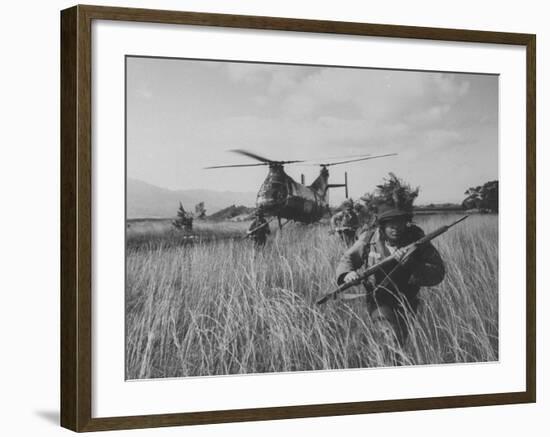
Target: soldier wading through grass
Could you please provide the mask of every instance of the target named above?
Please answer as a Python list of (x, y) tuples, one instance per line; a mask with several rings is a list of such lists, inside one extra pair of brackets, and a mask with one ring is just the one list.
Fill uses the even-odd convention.
[(256, 247), (262, 247), (266, 244), (267, 236), (271, 233), (270, 230), (269, 225), (265, 218), (263, 211), (260, 209), (255, 210), (255, 218), (251, 223), (247, 232), (247, 236), (253, 240)]
[(376, 195), (377, 209), (377, 220), (374, 227), (360, 235), (354, 245), (345, 252), (337, 267), (337, 283), (341, 284), (357, 279), (362, 268), (370, 267), (391, 255), (395, 255), (396, 261), (384, 269), (378, 271), (363, 282), (367, 292), (367, 306), (373, 322), (378, 343), (385, 351), (388, 360), (400, 364), (399, 356), (395, 354), (396, 346), (403, 346), (408, 338), (409, 321), (416, 313), (419, 301), (418, 296), (421, 287), (438, 285), (443, 279), (445, 274), (444, 264), (438, 252), (432, 244), (428, 243), (418, 248), (407, 257), (405, 246), (418, 240), (425, 235), (423, 230), (412, 222), (412, 212), (413, 202), (418, 194), (418, 188), (414, 190), (390, 173), (390, 178), (377, 187)]
[(332, 216), (331, 221), (331, 226), (333, 231), (338, 233), (341, 239), (345, 242), (347, 246), (351, 246), (355, 240), (355, 233), (359, 226), (359, 220), (357, 214), (354, 210), (353, 201), (348, 199), (343, 202), (341, 206), (341, 211)]

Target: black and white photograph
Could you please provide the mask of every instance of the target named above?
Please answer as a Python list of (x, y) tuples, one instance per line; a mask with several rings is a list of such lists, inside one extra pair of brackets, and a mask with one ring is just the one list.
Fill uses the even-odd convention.
[(401, 70), (334, 65), (309, 65), (135, 56), (126, 55), (126, 174), (125, 371), (127, 380), (356, 369), (499, 362), (499, 75), (462, 72)]

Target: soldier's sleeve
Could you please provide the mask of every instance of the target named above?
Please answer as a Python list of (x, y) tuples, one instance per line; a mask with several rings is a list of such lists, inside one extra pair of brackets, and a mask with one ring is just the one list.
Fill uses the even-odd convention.
[(369, 249), (369, 245), (363, 239), (359, 239), (345, 252), (340, 260), (336, 270), (337, 282), (338, 284), (342, 284), (346, 274), (352, 271), (359, 269), (363, 264), (365, 252)]
[(411, 275), (409, 279), (409, 283), (420, 286), (434, 286), (438, 284), (444, 279), (445, 273), (445, 267), (442, 259), (438, 251), (430, 242), (418, 249), (411, 258), (410, 268), (411, 270)]

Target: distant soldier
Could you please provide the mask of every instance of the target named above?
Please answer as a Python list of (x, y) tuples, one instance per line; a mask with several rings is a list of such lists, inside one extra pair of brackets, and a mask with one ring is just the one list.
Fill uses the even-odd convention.
[(356, 239), (358, 239), (360, 235), (368, 231), (374, 227), (376, 223), (376, 216), (375, 212), (376, 208), (374, 204), (374, 194), (365, 193), (360, 199), (364, 203), (362, 204), (358, 202), (355, 205), (355, 209), (357, 213), (359, 218), (360, 226), (356, 231)]
[(355, 233), (359, 225), (359, 221), (358, 216), (354, 209), (352, 200), (347, 200), (342, 203), (341, 211), (332, 216), (331, 221), (331, 227), (333, 231), (337, 232), (341, 239), (345, 242), (347, 246), (351, 246), (355, 240)]
[(378, 186), (380, 196), (376, 224), (372, 229), (362, 234), (354, 245), (342, 257), (337, 267), (337, 280), (339, 284), (357, 279), (359, 274), (357, 270), (374, 265), (390, 255), (396, 255), (396, 261), (388, 267), (377, 272), (364, 283), (367, 293), (368, 310), (376, 327), (376, 332), (382, 347), (387, 346), (390, 351), (396, 344), (403, 345), (408, 337), (408, 317), (415, 315), (419, 301), (418, 296), (421, 286), (435, 286), (443, 280), (445, 273), (444, 264), (438, 252), (432, 244), (428, 243), (418, 248), (405, 259), (406, 251), (405, 246), (416, 241), (425, 235), (421, 228), (412, 223), (412, 204), (419, 190), (412, 190), (391, 173), (391, 179), (384, 185)]
[(257, 209), (255, 213), (255, 217), (248, 229), (247, 236), (252, 239), (257, 247), (262, 247), (266, 244), (267, 237), (270, 233), (269, 225), (265, 218), (262, 209)]
[(180, 231), (183, 230), (187, 232), (192, 231), (193, 225), (193, 217), (191, 213), (186, 212), (181, 202), (179, 204), (179, 208), (177, 212), (177, 217), (172, 223), (173, 227)]

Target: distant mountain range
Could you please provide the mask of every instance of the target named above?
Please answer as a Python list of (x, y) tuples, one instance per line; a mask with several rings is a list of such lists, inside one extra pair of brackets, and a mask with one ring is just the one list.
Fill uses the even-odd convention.
[(163, 188), (135, 179), (127, 179), (127, 218), (169, 218), (175, 216), (180, 202), (187, 211), (194, 212), (195, 205), (204, 201), (208, 216), (231, 205), (244, 205), (252, 208), (255, 204), (256, 192), (232, 192), (228, 191), (222, 192), (198, 189), (194, 190), (171, 190)]

